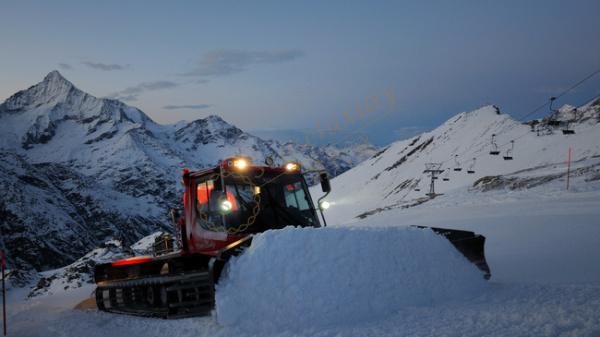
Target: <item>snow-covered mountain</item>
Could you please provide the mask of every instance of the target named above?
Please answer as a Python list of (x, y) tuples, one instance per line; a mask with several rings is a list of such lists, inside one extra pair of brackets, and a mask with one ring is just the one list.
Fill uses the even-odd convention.
[(159, 125), (140, 110), (113, 99), (97, 98), (78, 89), (57, 71), (52, 71), (41, 82), (12, 96), (0, 105), (0, 183), (3, 193), (0, 203), (0, 247), (8, 252), (9, 265), (25, 269), (42, 270), (67, 265), (108, 239), (117, 239), (128, 245), (156, 230), (169, 230), (168, 209), (179, 205), (180, 193), (179, 189), (180, 169), (186, 167), (194, 169), (214, 165), (223, 158), (238, 154), (247, 155), (262, 163), (269, 156), (280, 162), (297, 159), (307, 168), (327, 169), (332, 174), (339, 174), (372, 155), (377, 149), (367, 145), (356, 145), (345, 148), (329, 147), (323, 149), (309, 145), (283, 144), (253, 136), (215, 116), (173, 125)]
[(33, 268), (43, 270), (74, 261), (99, 243), (109, 237), (130, 241), (145, 235), (149, 229), (165, 227), (165, 220), (161, 210), (157, 205), (153, 205), (157, 197), (146, 195), (133, 196), (100, 183), (92, 176), (86, 176), (64, 164), (54, 163), (43, 163), (31, 164), (22, 156), (9, 152), (0, 152), (0, 183), (2, 194), (0, 201), (0, 243), (14, 264), (8, 265), (25, 269)]
[(271, 146), (276, 149), (282, 157), (293, 158), (307, 166), (316, 169), (324, 170), (328, 171), (331, 176), (336, 176), (350, 169), (363, 161), (368, 159), (378, 152), (377, 148), (370, 144), (361, 143), (355, 144), (350, 144), (344, 147), (334, 145), (316, 146), (309, 144), (301, 144), (290, 142), (280, 143), (276, 141), (271, 141)]
[[(471, 112), (463, 112), (453, 117), (435, 129), (410, 139), (393, 143), (362, 163), (332, 180), (333, 192), (327, 197), (333, 207), (327, 213), (340, 224), (353, 222), (377, 213), (414, 207), (431, 200), (428, 196), (431, 180), (429, 173), (425, 172), (428, 163), (437, 163), (441, 172), (435, 182), (435, 193), (442, 194), (439, 198), (452, 198), (453, 191), (465, 189), (475, 192), (493, 189), (519, 189), (528, 188), (558, 180), (566, 181), (568, 150), (572, 148), (572, 175), (593, 181), (600, 178), (600, 97), (574, 111), (574, 107), (566, 105), (550, 116), (533, 122), (521, 123), (502, 113), (495, 106), (486, 106)], [(563, 130), (573, 130), (575, 134), (563, 134)], [(319, 195), (320, 189), (315, 187), (312, 192)], [(499, 155), (491, 155), (490, 151), (499, 151)], [(512, 161), (503, 159), (512, 156)]]

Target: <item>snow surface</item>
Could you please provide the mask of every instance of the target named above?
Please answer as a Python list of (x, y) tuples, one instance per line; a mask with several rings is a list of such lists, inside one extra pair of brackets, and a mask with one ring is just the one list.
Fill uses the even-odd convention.
[[(528, 190), (479, 192), (474, 196), (466, 189), (456, 193), (453, 201), (441, 197), (415, 208), (390, 210), (347, 225), (338, 224), (330, 228), (311, 230), (285, 230), (280, 234), (268, 232), (258, 237), (251, 251), (258, 255), (277, 251), (291, 259), (289, 268), (280, 269), (279, 256), (269, 256), (270, 264), (259, 261), (257, 255), (241, 257), (232, 265), (231, 280), (241, 281), (246, 272), (250, 273), (245, 285), (251, 289), (229, 288), (225, 285), (218, 289), (219, 307), (214, 316), (170, 321), (115, 315), (92, 311), (72, 310), (76, 303), (89, 296), (93, 289), (92, 285), (22, 301), (25, 295), (17, 289), (9, 293), (9, 334), (15, 336), (163, 336), (167, 334), (184, 336), (600, 336), (600, 277), (596, 263), (600, 256), (599, 189), (569, 192), (552, 191), (551, 187), (543, 186)], [(423, 234), (418, 242), (433, 241), (422, 231), (409, 231), (402, 228), (389, 228), (389, 224), (403, 227), (412, 224), (426, 224), (475, 230), (487, 236), (486, 253), (493, 277), (479, 292), (463, 294), (461, 299), (442, 297), (429, 302), (394, 306), (374, 287), (372, 295), (390, 305), (389, 311), (370, 316), (357, 296), (352, 307), (339, 309), (353, 314), (366, 313), (365, 317), (352, 319), (317, 310), (331, 321), (312, 312), (298, 315), (299, 303), (283, 303), (291, 298), (281, 287), (271, 288), (277, 280), (286, 283), (292, 295), (294, 287), (305, 287), (312, 281), (297, 272), (299, 267), (315, 278), (314, 290), (302, 294), (309, 298), (326, 289), (331, 292), (322, 293), (324, 308), (333, 308), (332, 298), (339, 293), (334, 284), (346, 285), (344, 269), (367, 268), (380, 265), (378, 259), (370, 259), (361, 265), (355, 258), (362, 250), (351, 253), (355, 260), (334, 259), (345, 245), (341, 237), (353, 231), (377, 237), (379, 243), (389, 248), (392, 241), (382, 235), (396, 239), (404, 233)], [(264, 302), (242, 303), (236, 308), (222, 301), (223, 297), (235, 300), (236, 296), (256, 300), (259, 294), (267, 298)], [(326, 236), (340, 238), (338, 246), (316, 245), (316, 233), (322, 233)], [(278, 236), (282, 238), (303, 237), (280, 247), (260, 247), (261, 242), (277, 243), (272, 241)], [(389, 284), (395, 267), (387, 267), (377, 273), (383, 284)], [(263, 272), (245, 270), (242, 259), (263, 266)], [(404, 243), (424, 254), (427, 250), (403, 239)], [(396, 287), (390, 295), (410, 293), (409, 289)], [(376, 249), (365, 240), (358, 246), (372, 252)], [(420, 276), (437, 271), (419, 270)], [(418, 255), (412, 249), (408, 256)], [(337, 303), (343, 303), (345, 297), (340, 297)], [(541, 194), (540, 189), (546, 190), (548, 195)], [(239, 316), (243, 312), (249, 313), (247, 317)], [(376, 257), (389, 261), (390, 257)], [(296, 319), (305, 322), (297, 325)]]
[(135, 244), (131, 245), (131, 248), (135, 254), (136, 255), (147, 255), (151, 254), (151, 250), (155, 242), (156, 238), (160, 236), (165, 234), (165, 232), (160, 231), (149, 235), (141, 239), (137, 242)]
[(452, 300), (465, 300), (481, 293), (487, 284), (481, 272), (464, 258), (448, 241), (429, 230), (413, 228), (369, 229), (344, 229), (340, 228), (308, 229), (287, 228), (279, 231), (269, 231), (256, 237), (248, 250), (230, 263), (228, 271), (217, 288), (216, 306), (218, 322), (225, 326), (233, 326), (256, 331), (278, 331), (282, 329), (298, 329), (306, 326), (325, 327), (340, 324), (351, 324), (385, 317), (401, 308), (409, 306), (429, 306)]

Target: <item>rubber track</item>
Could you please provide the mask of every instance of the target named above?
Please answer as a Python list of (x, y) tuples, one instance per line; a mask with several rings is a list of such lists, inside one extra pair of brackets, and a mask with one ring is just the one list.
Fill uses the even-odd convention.
[(209, 315), (214, 307), (214, 283), (209, 271), (180, 275), (169, 275), (126, 280), (100, 282), (96, 290), (96, 301), (99, 309), (104, 311), (150, 317), (177, 318)]

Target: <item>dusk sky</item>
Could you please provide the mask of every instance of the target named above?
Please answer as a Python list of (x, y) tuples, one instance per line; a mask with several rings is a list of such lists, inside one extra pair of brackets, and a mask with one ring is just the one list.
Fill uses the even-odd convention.
[[(366, 134), (371, 141), (380, 145), (434, 127), (456, 113), (472, 110), (486, 103), (494, 104), (517, 118), (600, 68), (600, 1), (338, 1), (292, 2), (288, 1), (232, 2), (171, 1), (0, 1), (0, 102), (16, 92), (40, 81), (49, 72), (56, 69), (82, 90), (99, 97), (114, 97), (141, 109), (157, 122), (166, 123), (198, 119), (214, 113), (245, 130), (301, 130), (338, 129), (341, 134)], [(559, 100), (558, 104), (580, 104), (600, 93), (600, 73)], [(548, 109), (543, 109), (535, 117), (542, 116)]]

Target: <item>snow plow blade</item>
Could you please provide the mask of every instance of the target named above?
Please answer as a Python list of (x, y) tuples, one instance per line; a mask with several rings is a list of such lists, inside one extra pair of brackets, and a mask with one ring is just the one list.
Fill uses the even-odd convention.
[(421, 226), (415, 226), (419, 228), (429, 228), (437, 234), (443, 236), (460, 252), (482, 272), (485, 279), (488, 280), (491, 276), (491, 272), (486, 260), (484, 248), (486, 238), (483, 236), (470, 231), (459, 230)]

